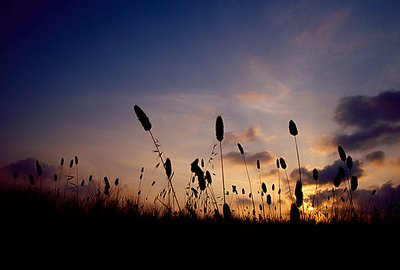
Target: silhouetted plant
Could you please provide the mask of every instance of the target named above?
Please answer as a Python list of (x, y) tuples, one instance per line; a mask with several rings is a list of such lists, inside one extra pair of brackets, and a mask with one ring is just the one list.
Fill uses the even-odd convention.
[(276, 165), (278, 173), (278, 193), (279, 209), (279, 216), (280, 220), (282, 219), (282, 215), (281, 202), (281, 188), (280, 171), (280, 159), (276, 159)]
[(295, 188), (296, 203), (297, 207), (299, 207), (303, 205), (303, 197), (302, 186), (302, 182), (299, 180), (297, 180)]
[(315, 181), (315, 190), (313, 199), (312, 203), (312, 207), (314, 207), (314, 202), (315, 204), (315, 208), (318, 208), (318, 192), (317, 187), (318, 183), (319, 173), (317, 169), (315, 168), (314, 168), (312, 173), (313, 177), (313, 178)]
[(290, 133), (294, 138), (295, 145), (296, 149), (296, 153), (298, 164), (299, 174), (299, 178), (300, 182), (302, 181), (301, 174), (301, 168), (299, 155), (298, 148), (297, 140), (296, 138), (298, 134), (298, 130), (296, 125), (294, 121), (292, 120), (290, 120), (289, 123), (289, 131)]
[(279, 160), (280, 166), (284, 171), (286, 176), (288, 188), (290, 200), (292, 204), (293, 202), (293, 198), (290, 185), (289, 178), (287, 172), (287, 165), (285, 160), (282, 156)]
[[(181, 212), (181, 210), (178, 199), (175, 192), (172, 182), (172, 171), (169, 171), (163, 157), (163, 153), (160, 149), (160, 144), (158, 140), (156, 140), (151, 131), (152, 125), (148, 117), (145, 113), (138, 105), (134, 105), (134, 110), (138, 119), (142, 125), (145, 131), (148, 131), (151, 136), (151, 137), (156, 149), (155, 151), (157, 152), (166, 173), (168, 181), (168, 195), (171, 190), (172, 192), (173, 199), (176, 202), (179, 212)], [(171, 206), (167, 205), (167, 209), (171, 210)]]
[(290, 209), (290, 222), (294, 223), (298, 223), (300, 220), (300, 212), (296, 204), (294, 203), (292, 203)]
[(229, 218), (231, 214), (229, 205), (226, 202), (226, 198), (225, 181), (224, 174), (223, 157), (222, 146), (222, 142), (224, 138), (224, 125), (223, 120), (221, 116), (217, 116), (216, 121), (215, 129), (216, 133), (216, 137), (219, 142), (220, 150), (220, 156), (222, 176), (223, 194), (223, 209), (224, 217)]
[(240, 143), (237, 143), (237, 145), (241, 154), (242, 155), (245, 167), (248, 180), (249, 184), (250, 192), (249, 197), (251, 198), (253, 209), (254, 210), (252, 212), (254, 217), (256, 213), (256, 211), (253, 195), (251, 180), (249, 174), (244, 150)]

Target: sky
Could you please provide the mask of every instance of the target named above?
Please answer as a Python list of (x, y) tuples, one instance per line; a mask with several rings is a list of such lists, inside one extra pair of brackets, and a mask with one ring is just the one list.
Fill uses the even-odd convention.
[[(342, 163), (337, 148), (341, 145), (354, 164), (350, 174), (358, 177), (358, 193), (368, 199), (371, 190), (378, 190), (377, 194), (399, 194), (400, 152), (400, 42), (400, 1), (287, 1), (22, 1), (16, 1), (2, 1), (0, 5), (0, 140), (0, 164), (2, 182), (13, 182), (12, 173), (18, 170), (21, 183), (34, 171), (36, 159), (41, 163), (49, 177), (60, 170), (60, 160), (65, 158), (64, 171), (68, 170), (68, 162), (79, 156), (79, 171), (74, 167), (69, 171), (81, 181), (92, 175), (101, 182), (105, 175), (110, 179), (120, 179), (121, 187), (134, 193), (141, 189), (149, 193), (160, 191), (167, 182), (150, 134), (143, 128), (134, 111), (134, 105), (138, 105), (148, 117), (152, 125), (151, 132), (158, 141), (164, 158), (169, 158), (174, 172), (172, 182), (182, 206), (188, 186), (196, 187), (196, 182), (192, 182), (191, 162), (203, 159), (213, 176), (213, 190), (222, 199), (222, 173), (219, 142), (216, 137), (216, 118), (221, 115), (224, 126), (224, 138), (221, 142), (226, 190), (231, 191), (232, 184), (248, 192), (253, 184), (254, 199), (264, 181), (269, 191), (280, 180), (285, 194), (296, 185), (300, 161), (304, 193), (311, 194), (316, 186), (311, 172), (315, 167), (319, 172), (318, 184), (322, 199), (333, 186), (333, 179)], [(287, 162), (287, 180), (283, 169), (277, 170), (276, 160), (282, 157)], [(288, 125), (290, 120), (294, 121), (298, 130), (298, 136), (290, 135)], [(238, 149), (238, 142), (244, 148), (244, 156)], [(255, 166), (260, 160), (260, 170)]]

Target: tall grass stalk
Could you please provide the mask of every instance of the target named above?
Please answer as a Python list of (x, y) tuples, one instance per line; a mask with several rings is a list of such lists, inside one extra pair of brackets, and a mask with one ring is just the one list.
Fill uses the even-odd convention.
[(297, 139), (298, 131), (297, 127), (294, 121), (290, 119), (289, 124), (289, 131), (292, 136), (293, 136), (295, 145), (298, 167), (299, 178), (297, 182), (296, 183), (295, 189), (296, 203), (297, 207), (298, 207), (302, 206), (303, 210), (303, 214), (304, 212), (303, 196), (302, 187), (302, 183), (301, 170), (300, 159), (299, 155)]
[[(168, 191), (172, 191), (173, 200), (175, 200), (178, 208), (179, 212), (181, 212), (181, 210), (178, 199), (175, 192), (172, 182), (172, 177), (168, 177), (168, 174), (165, 162), (163, 157), (163, 153), (160, 149), (160, 145), (158, 140), (155, 139), (151, 130), (152, 126), (152, 125), (148, 117), (145, 113), (138, 105), (134, 105), (134, 110), (138, 119), (142, 125), (145, 131), (148, 131), (150, 135), (156, 150), (155, 150), (158, 155), (165, 170), (167, 175), (168, 183)], [(168, 207), (170, 207), (169, 204)]]
[(247, 162), (245, 157), (245, 153), (243, 148), (240, 143), (237, 143), (237, 145), (241, 154), (243, 158), (245, 168), (247, 177), (249, 184), (250, 191), (249, 198), (250, 196), (252, 203), (253, 209), (252, 213), (254, 217), (256, 213), (256, 211), (255, 204), (253, 196), (253, 193), (251, 181), (248, 170)]
[(318, 190), (317, 190), (319, 174), (318, 170), (315, 168), (314, 168), (312, 173), (313, 177), (313, 178), (315, 181), (315, 190), (313, 199), (312, 203), (312, 207), (316, 209), (318, 209)]
[(280, 164), (280, 167), (284, 170), (287, 182), (289, 194), (291, 204), (292, 202), (293, 204), (293, 197), (292, 195), (291, 188), (288, 175), (287, 172), (287, 165), (285, 160), (282, 156), (279, 160)]
[(279, 219), (282, 220), (282, 210), (281, 203), (282, 205), (281, 198), (281, 188), (280, 165), (280, 160), (278, 159), (276, 159), (276, 165), (278, 173), (278, 193), (279, 209)]
[(261, 206), (262, 214), (265, 221), (266, 215), (265, 216), (264, 202), (263, 195), (266, 194), (267, 190), (265, 183), (262, 183), (261, 180), (261, 171), (260, 160), (257, 160), (256, 167), (258, 172), (259, 184), (261, 188), (260, 196), (261, 202)]
[(224, 174), (223, 157), (222, 146), (222, 142), (224, 138), (224, 125), (223, 120), (221, 116), (217, 116), (215, 125), (216, 137), (219, 142), (220, 150), (221, 171), (222, 176), (223, 194), (223, 210), (224, 216), (226, 219), (230, 218), (231, 211), (229, 206), (226, 202), (226, 196), (225, 181)]
[(298, 130), (296, 125), (294, 121), (292, 120), (290, 120), (289, 123), (289, 131), (290, 133), (294, 138), (295, 145), (297, 158), (299, 173), (299, 178), (300, 182), (302, 181), (301, 174), (301, 168), (299, 154), (297, 140), (296, 138), (298, 134)]

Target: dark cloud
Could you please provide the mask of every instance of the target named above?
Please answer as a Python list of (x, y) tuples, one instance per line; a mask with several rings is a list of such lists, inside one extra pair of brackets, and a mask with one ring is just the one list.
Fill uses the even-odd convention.
[(372, 126), (378, 126), (384, 123), (387, 124), (397, 124), (400, 118), (400, 91), (393, 90), (389, 90), (379, 94), (376, 96), (366, 96), (360, 95), (342, 98), (337, 105), (334, 117), (334, 120), (338, 123), (344, 126), (352, 126), (364, 129), (368, 129)]
[(399, 143), (400, 139), (400, 105), (400, 91), (396, 90), (387, 90), (375, 96), (368, 96), (360, 95), (347, 97), (340, 99), (336, 107), (333, 120), (342, 126), (340, 128), (351, 127), (353, 131), (351, 134), (339, 133), (329, 140), (324, 142), (333, 145), (342, 145), (350, 150), (368, 150), (378, 145)]
[(38, 161), (42, 169), (43, 175), (42, 173), (41, 179), (44, 181), (49, 179), (53, 179), (55, 171), (55, 167), (42, 162), (36, 158), (28, 158), (21, 160), (17, 161), (0, 168), (0, 178), (2, 183), (6, 183), (14, 181), (13, 177), (13, 173), (17, 172), (17, 183), (28, 183), (28, 178), (29, 174), (36, 175), (36, 161)]
[(331, 141), (335, 145), (341, 145), (345, 146), (348, 150), (367, 150), (383, 144), (388, 144), (386, 145), (394, 144), (400, 141), (400, 126), (380, 125), (381, 126), (372, 127), (368, 129), (359, 130), (351, 134), (339, 134)]
[[(394, 186), (391, 181), (388, 181), (381, 186), (375, 188), (361, 189), (357, 189), (353, 194), (353, 202), (356, 208), (360, 209), (360, 213), (366, 214), (368, 218), (373, 218), (374, 215), (382, 219), (395, 219), (400, 220), (400, 210), (398, 206), (400, 203), (400, 185)], [(332, 192), (328, 190), (321, 192), (319, 196), (320, 202), (327, 201), (330, 195), (332, 201)], [(340, 193), (347, 201), (349, 196), (341, 188)]]
[[(329, 185), (333, 185), (333, 180), (337, 174), (339, 166), (345, 168), (344, 162), (339, 159), (329, 165), (324, 166), (322, 169), (317, 168), (319, 174), (318, 183), (319, 185), (323, 185), (327, 184)], [(315, 185), (315, 181), (313, 178), (312, 169), (308, 169), (304, 167), (301, 168), (301, 173), (303, 185)], [(353, 160), (353, 166), (351, 170), (351, 175), (355, 175), (359, 178), (363, 176), (365, 172), (362, 167), (362, 163), (357, 160)], [(290, 179), (296, 180), (299, 178), (298, 169), (295, 169), (290, 172)]]
[(369, 162), (376, 164), (382, 164), (385, 158), (385, 152), (381, 150), (377, 150), (369, 153), (365, 156), (365, 159)]
[[(263, 163), (271, 162), (270, 161), (275, 158), (267, 151), (262, 151), (264, 152), (253, 153), (255, 154), (247, 153), (245, 151), (245, 156), (248, 166), (253, 166), (253, 164), (255, 169), (256, 167), (257, 160), (260, 160), (261, 167)], [(228, 153), (224, 155), (224, 159), (234, 164), (243, 164), (243, 157), (238, 150), (237, 152), (233, 151)]]

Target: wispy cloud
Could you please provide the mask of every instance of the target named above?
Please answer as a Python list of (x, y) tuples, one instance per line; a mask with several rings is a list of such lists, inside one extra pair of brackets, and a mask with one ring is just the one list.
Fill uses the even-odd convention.
[[(264, 152), (250, 153), (245, 153), (246, 162), (249, 164), (254, 164), (254, 168), (256, 168), (256, 164), (258, 159), (261, 163), (267, 163), (271, 162), (274, 158), (274, 157), (271, 153), (267, 151), (262, 151)], [(243, 157), (238, 150), (237, 152), (233, 151), (232, 151), (224, 155), (225, 160), (233, 165), (243, 165)]]
[(344, 9), (332, 13), (322, 17), (321, 21), (317, 21), (314, 25), (315, 27), (305, 29), (305, 30), (295, 37), (294, 42), (296, 45), (302, 48), (306, 48), (315, 52), (327, 53), (328, 52), (342, 53), (349, 47), (345, 44), (343, 44), (343, 40), (338, 39), (337, 36), (341, 29), (343, 29), (346, 25), (350, 16), (350, 10)]
[(227, 132), (225, 136), (226, 137), (225, 139), (227, 143), (234, 144), (239, 143), (252, 142), (263, 139), (263, 135), (261, 127), (258, 125), (254, 126), (252, 126), (243, 130), (239, 132)]
[(382, 165), (385, 159), (385, 152), (381, 150), (375, 150), (377, 151), (373, 151), (367, 154), (365, 157), (366, 160), (374, 165), (380, 166), (381, 165)]

